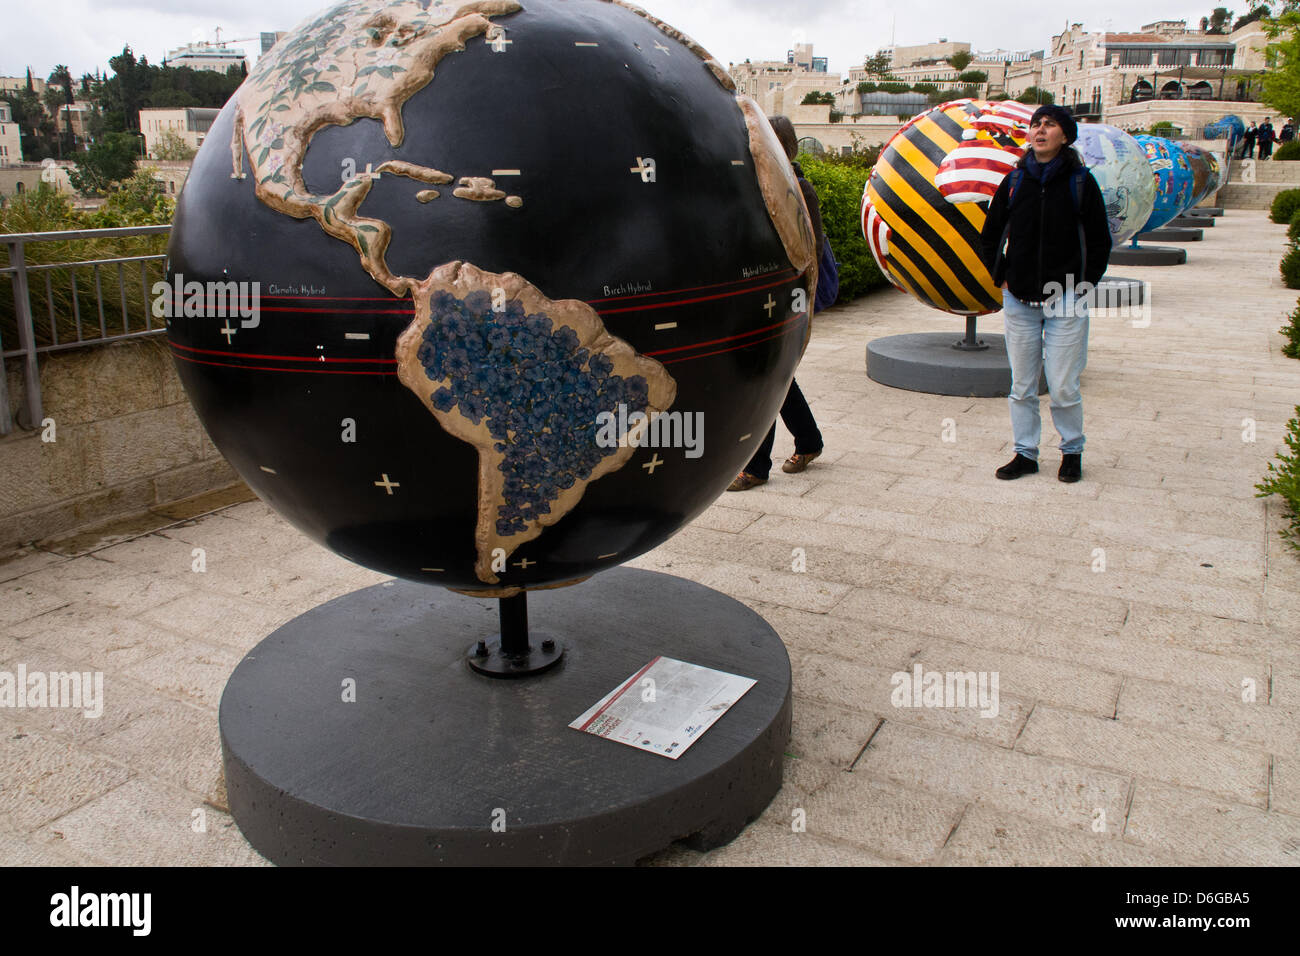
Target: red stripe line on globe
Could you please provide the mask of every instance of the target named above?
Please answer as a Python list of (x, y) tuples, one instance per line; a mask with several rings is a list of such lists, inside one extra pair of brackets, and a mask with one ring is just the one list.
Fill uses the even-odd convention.
[(760, 334), (789, 324), (803, 317), (807, 313), (802, 313), (770, 325), (727, 337), (644, 353), (643, 354), (650, 357), (723, 343)]
[(170, 345), (175, 349), (179, 349), (191, 352), (229, 357), (287, 361), (339, 363), (363, 363), (396, 364), (396, 359), (374, 358), (339, 358), (323, 357), (318, 355), (310, 356), (296, 356), (256, 353), (239, 353), (222, 350), (205, 349), (183, 345), (174, 342)]
[(665, 360), (661, 364), (674, 364), (678, 362), (692, 360), (741, 350), (766, 341), (781, 337), (790, 333), (793, 329), (785, 329), (765, 338), (726, 349), (722, 349), (711, 352)]
[(245, 365), (234, 363), (213, 362), (196, 359), (184, 355), (176, 354), (177, 359), (195, 364), (245, 370), (256, 370), (280, 372), (355, 375), (388, 376), (395, 377), (397, 373), (393, 371), (377, 371), (318, 368), (280, 368)]
[(625, 296), (617, 296), (585, 300), (590, 304), (605, 302), (622, 301), (643, 298), (670, 295), (707, 289), (733, 286), (756, 281), (773, 275), (783, 278), (793, 277), (797, 274), (794, 269), (789, 268), (776, 273), (768, 273), (761, 276), (752, 276), (743, 279), (693, 287), (687, 287), (656, 292), (651, 292)]
[(737, 291), (670, 302), (650, 303), (645, 305), (619, 309), (601, 310), (596, 310), (599, 315), (609, 315), (630, 312), (647, 311), (653, 309), (663, 309), (727, 298), (784, 285), (789, 281), (784, 279), (778, 281)]
[(283, 312), (309, 314), (321, 313), (355, 315), (374, 314), (390, 314), (415, 315), (414, 307), (403, 309), (342, 309), (332, 308), (310, 309), (298, 307), (261, 307), (262, 312)]

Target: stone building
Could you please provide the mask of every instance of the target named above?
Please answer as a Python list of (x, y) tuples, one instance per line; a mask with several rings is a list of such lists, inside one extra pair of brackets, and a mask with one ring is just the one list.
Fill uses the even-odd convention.
[[(1223, 36), (1188, 29), (1185, 20), (1150, 22), (1134, 33), (1089, 32), (1076, 22), (1054, 38), (1043, 64), (1043, 87), (1081, 118), (1112, 122), (1108, 117), (1121, 116), (1128, 122), (1155, 115), (1175, 101), (1210, 102), (1239, 102), (1245, 98), (1244, 80), (1264, 69), (1264, 50), (1267, 40), (1258, 21)], [(1145, 103), (1154, 105), (1139, 109), (1117, 109)]]
[(158, 143), (166, 131), (177, 136), (191, 148), (197, 150), (220, 111), (214, 108), (190, 108), (156, 109), (148, 108), (139, 110), (140, 130), (144, 137), (146, 152), (149, 158), (157, 158)]
[(790, 116), (809, 93), (836, 93), (841, 84), (840, 75), (828, 73), (826, 58), (814, 57), (812, 44), (797, 44), (788, 53), (785, 61), (747, 61), (730, 65), (729, 71), (739, 90), (753, 98), (768, 116), (780, 114)]

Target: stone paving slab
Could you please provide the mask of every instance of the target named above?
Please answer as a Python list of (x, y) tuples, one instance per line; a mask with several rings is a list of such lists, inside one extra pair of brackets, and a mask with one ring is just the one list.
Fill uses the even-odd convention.
[[(1278, 329), (1297, 301), (1276, 274), (1286, 232), (1259, 212), (1230, 209), (1182, 267), (1118, 270), (1151, 282), (1151, 324), (1114, 311), (1094, 314), (1083, 386), (1088, 440), (1081, 483), (1056, 482), (1057, 440), (1045, 407), (1040, 474), (1007, 484), (991, 475), (1012, 453), (1006, 401), (920, 394), (882, 387), (864, 375), (864, 343), (887, 334), (959, 330), (959, 323), (889, 288), (820, 315), (798, 376), (826, 438), (826, 453), (799, 476), (779, 471), (792, 440), (779, 426), (770, 483), (746, 493), (724, 494), (679, 536), (630, 563), (698, 580), (752, 606), (778, 630), (790, 651), (795, 682), (793, 731), (781, 794), (733, 844), (705, 855), (675, 846), (646, 861), (655, 865), (1300, 865), (1300, 554), (1279, 538), (1283, 508), (1254, 494), (1300, 398), (1300, 363), (1281, 356)], [(227, 813), (215, 712), (223, 684), (239, 659), (276, 626), (334, 596), (384, 580), (321, 549), (260, 503), (235, 496), (157, 514), (138, 533), (109, 529), (0, 560), (0, 669), (102, 670), (106, 710), (94, 721), (68, 709), (0, 709), (0, 864), (261, 864)], [(998, 716), (967, 707), (895, 707), (895, 674), (997, 673)], [(1001, 333), (998, 315), (979, 318), (981, 332)]]

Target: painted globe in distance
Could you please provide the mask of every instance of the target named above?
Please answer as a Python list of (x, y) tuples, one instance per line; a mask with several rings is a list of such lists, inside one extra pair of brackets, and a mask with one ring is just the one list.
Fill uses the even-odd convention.
[[(450, 5), (409, 0), (349, 0), (303, 23), (266, 54), (213, 124), (180, 199), (169, 253), (170, 343), (183, 384), (216, 445), (259, 495), (298, 528), (350, 560), (381, 572), (493, 597), (573, 582), (655, 547), (710, 504), (741, 468), (773, 422), (806, 342), (816, 265), (808, 215), (788, 161), (764, 117), (699, 45), (632, 6), (607, 0), (484, 0)], [(260, 290), (255, 316), (230, 315), (211, 306), (216, 282)]]
[(978, 255), (979, 239), (989, 201), (1004, 178), (1024, 154), (1032, 108), (1012, 100), (995, 102), (963, 99), (937, 106), (913, 118), (893, 136), (882, 151), (865, 187), (862, 206), (862, 230), (879, 268), (892, 284), (933, 308), (959, 315), (981, 315), (1001, 309), (1001, 293)]
[(1164, 138), (1145, 135), (1134, 137), (1142, 147), (1157, 181), (1157, 194), (1152, 214), (1139, 232), (1147, 232), (1162, 227), (1187, 208), (1193, 197), (1193, 173), (1186, 154), (1177, 144)]
[(1089, 123), (1078, 125), (1078, 136), (1073, 146), (1088, 167), (1102, 192), (1113, 245), (1117, 245), (1130, 239), (1140, 231), (1153, 212), (1157, 187), (1145, 150), (1132, 136), (1110, 125)]
[(1182, 144), (1182, 148), (1187, 157), (1193, 173), (1193, 194), (1185, 210), (1193, 208), (1198, 205), (1219, 188), (1221, 180), (1221, 166), (1215, 153), (1193, 144)]

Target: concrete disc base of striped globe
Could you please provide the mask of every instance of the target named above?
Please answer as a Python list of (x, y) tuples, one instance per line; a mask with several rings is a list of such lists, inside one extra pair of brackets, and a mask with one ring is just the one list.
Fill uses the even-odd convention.
[(1195, 216), (1184, 214), (1176, 217), (1167, 225), (1174, 228), (1200, 229), (1209, 228), (1215, 226), (1215, 221), (1213, 217), (1205, 216)]
[(1112, 249), (1109, 258), (1110, 263), (1118, 265), (1169, 266), (1183, 264), (1187, 258), (1186, 250), (1178, 247), (1160, 246), (1139, 246), (1126, 245)]
[[(530, 593), (530, 619), (566, 644), (561, 663), (536, 677), (502, 681), (473, 672), (464, 660), (466, 647), (498, 631), (497, 603), (400, 580), (357, 590), (289, 621), (263, 640), (234, 670), (221, 698), (219, 721), (230, 810), (246, 839), (266, 858), (280, 865), (629, 865), (680, 840), (700, 851), (724, 845), (761, 814), (779, 790), (791, 731), (792, 681), (789, 657), (778, 635), (761, 616), (727, 595), (687, 580), (652, 571), (618, 568), (575, 587)], [(574, 729), (568, 725), (658, 657), (671, 657), (758, 681), (675, 760)]]
[(1146, 299), (1149, 283), (1138, 279), (1106, 275), (1096, 286), (1096, 308), (1120, 308), (1142, 304)]
[(1142, 233), (1137, 236), (1139, 241), (1180, 242), (1203, 241), (1203, 231), (1199, 228), (1172, 228), (1167, 226), (1151, 231)]
[(1188, 211), (1186, 215), (1197, 218), (1215, 218), (1223, 216), (1225, 212), (1224, 208), (1220, 207), (1197, 207)]
[[(933, 394), (972, 397), (1006, 397), (1011, 389), (1011, 373), (1004, 336), (997, 334), (982, 334), (977, 337), (988, 347), (980, 352), (954, 348), (962, 339), (960, 332), (956, 329), (945, 333), (919, 333), (890, 336), (873, 340), (866, 346), (867, 374), (872, 380), (891, 387)], [(1044, 377), (1040, 382), (1039, 394), (1048, 392)]]

